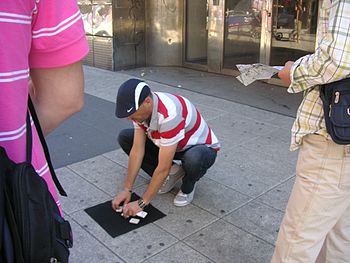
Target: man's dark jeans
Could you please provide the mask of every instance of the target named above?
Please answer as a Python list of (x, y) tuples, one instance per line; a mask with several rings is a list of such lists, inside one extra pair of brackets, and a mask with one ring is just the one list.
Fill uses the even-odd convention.
[[(204, 145), (196, 145), (184, 151), (178, 152), (177, 151), (174, 157), (174, 160), (179, 160), (182, 162), (182, 166), (185, 172), (185, 175), (181, 182), (183, 182), (181, 188), (182, 192), (186, 194), (190, 193), (193, 189), (195, 184), (207, 171), (214, 163), (217, 155), (216, 151)], [(158, 164), (158, 159), (159, 149), (148, 137), (145, 146), (145, 153), (143, 161), (141, 167), (148, 175), (152, 176), (154, 171)], [(125, 129), (120, 132), (118, 137), (118, 141), (122, 149), (129, 155), (133, 144), (134, 129)]]

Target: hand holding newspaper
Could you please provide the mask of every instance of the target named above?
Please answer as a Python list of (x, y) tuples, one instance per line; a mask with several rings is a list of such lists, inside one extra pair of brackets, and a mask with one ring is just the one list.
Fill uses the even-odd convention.
[(269, 66), (264, 64), (258, 63), (254, 64), (237, 64), (236, 67), (237, 67), (241, 74), (237, 77), (236, 77), (240, 82), (246, 86), (247, 86), (256, 80), (269, 79), (283, 68), (283, 66)]

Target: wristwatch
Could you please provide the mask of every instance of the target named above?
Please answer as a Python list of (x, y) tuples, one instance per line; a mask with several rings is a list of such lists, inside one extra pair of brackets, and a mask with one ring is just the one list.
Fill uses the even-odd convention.
[(141, 209), (144, 209), (147, 205), (141, 197), (138, 201), (138, 204)]

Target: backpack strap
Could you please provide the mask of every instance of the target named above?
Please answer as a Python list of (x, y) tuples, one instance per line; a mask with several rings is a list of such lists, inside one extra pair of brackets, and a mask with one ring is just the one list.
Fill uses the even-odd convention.
[(9, 192), (8, 185), (5, 181), (6, 174), (11, 170), (12, 162), (8, 157), (4, 148), (0, 147), (0, 262), (5, 262), (24, 263), (21, 241), (19, 235), (17, 227), (9, 197)]
[[(39, 120), (36, 113), (34, 106), (30, 97), (30, 95), (28, 95), (28, 106), (38, 134), (41, 142), (42, 147), (44, 151), (46, 159), (51, 175), (52, 178), (61, 196), (67, 196), (66, 192), (65, 191), (59, 181), (57, 177), (53, 167), (52, 164), (48, 149), (45, 139), (43, 135)], [(30, 122), (29, 125), (30, 127)], [(27, 154), (28, 156), (28, 151)]]
[[(10, 239), (12, 240), (13, 249), (15, 252), (13, 256), (15, 257), (14, 262), (17, 263), (24, 263), (24, 260), (22, 256), (23, 255), (22, 244), (20, 236), (18, 230), (17, 225), (12, 208), (10, 201), (7, 187), (5, 185), (5, 192), (4, 190), (5, 198), (6, 216), (5, 223), (9, 225), (7, 229), (11, 231), (7, 234), (7, 240)], [(6, 229), (5, 231), (4, 235), (5, 233), (6, 235)]]

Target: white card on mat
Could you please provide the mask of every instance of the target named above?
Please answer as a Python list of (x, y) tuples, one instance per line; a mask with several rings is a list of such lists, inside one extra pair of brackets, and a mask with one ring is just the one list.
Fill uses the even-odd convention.
[(129, 223), (136, 224), (138, 224), (140, 220), (140, 219), (135, 218), (131, 218), (129, 221)]
[(143, 218), (145, 218), (146, 217), (148, 213), (144, 211), (141, 211), (137, 213), (136, 216)]

